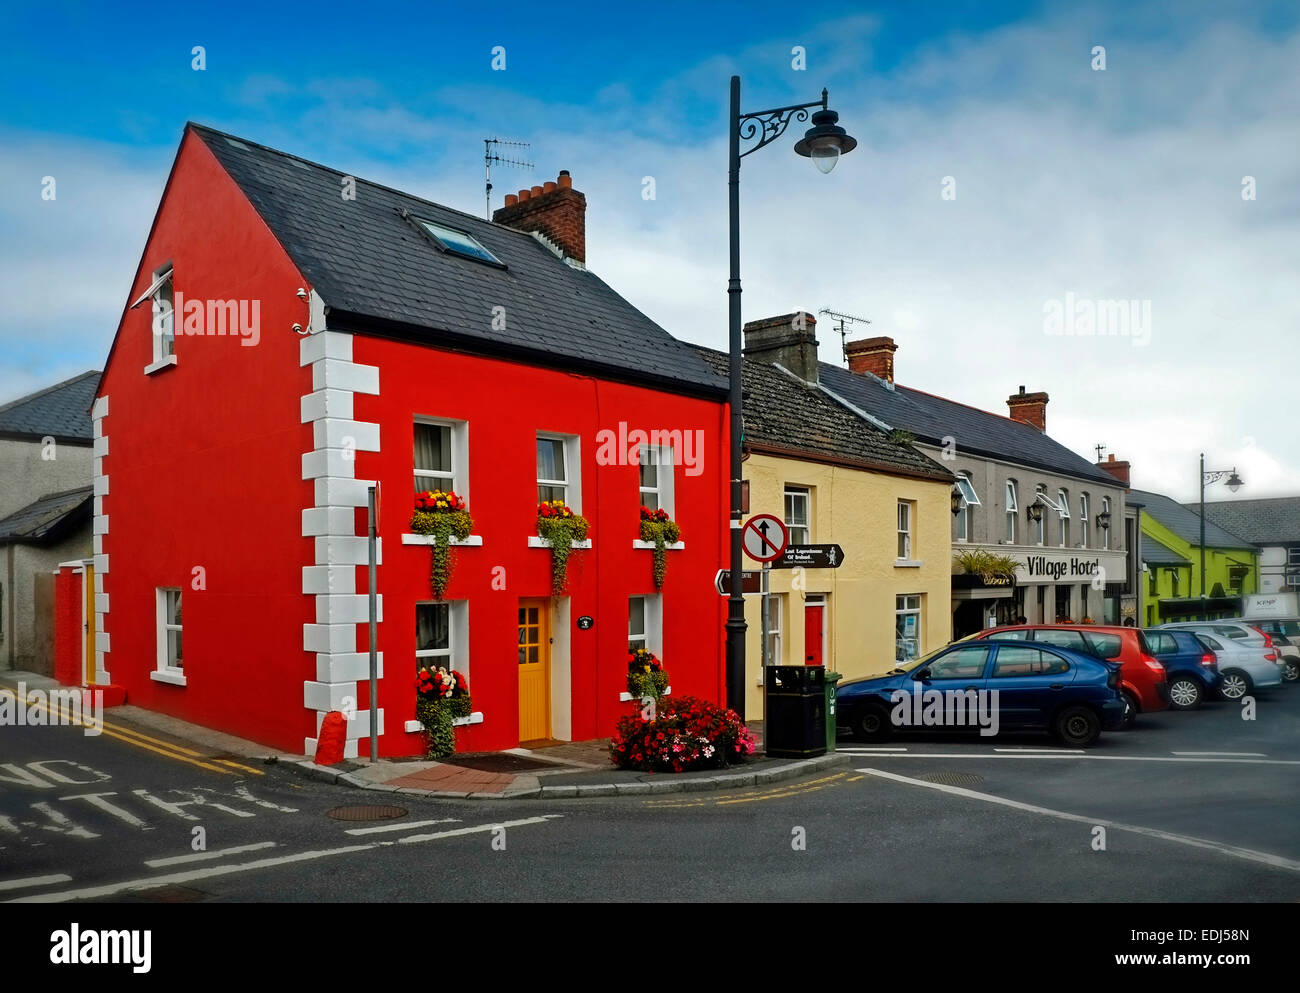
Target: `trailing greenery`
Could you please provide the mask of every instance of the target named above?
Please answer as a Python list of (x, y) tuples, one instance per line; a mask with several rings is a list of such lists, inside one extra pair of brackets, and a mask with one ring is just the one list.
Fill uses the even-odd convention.
[(410, 525), (413, 532), (434, 537), (430, 578), (434, 598), (441, 600), (449, 583), (454, 566), (449, 541), (453, 537), (463, 541), (471, 535), (474, 521), (465, 510), (416, 510), (413, 514)]
[(661, 509), (651, 512), (645, 507), (641, 507), (640, 540), (653, 544), (653, 577), (656, 588), (662, 589), (665, 580), (667, 562), (666, 547), (680, 540), (681, 532), (678, 524), (670, 519), (665, 511)]
[(993, 576), (1014, 579), (1018, 566), (1016, 560), (1009, 556), (999, 555), (980, 549), (961, 550), (954, 554), (954, 561), (964, 573), (985, 576)]
[(417, 717), (427, 733), (427, 757), (431, 759), (442, 759), (455, 754), (454, 718), (469, 717), (472, 712), (472, 702), (469, 696), (438, 699), (417, 698)]
[(668, 687), (669, 682), (667, 673), (661, 670), (656, 672), (644, 673), (630, 672), (627, 679), (628, 692), (635, 699), (650, 697), (656, 700), (663, 696)]
[(563, 593), (567, 585), (567, 564), (574, 543), (586, 540), (590, 526), (589, 521), (583, 516), (576, 514), (561, 501), (552, 501), (539, 504), (537, 524), (538, 535), (550, 544), (552, 552), (552, 588), (555, 595)]

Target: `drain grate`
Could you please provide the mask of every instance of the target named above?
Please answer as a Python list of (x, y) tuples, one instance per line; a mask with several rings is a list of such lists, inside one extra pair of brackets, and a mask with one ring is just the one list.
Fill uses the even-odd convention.
[(405, 808), (389, 805), (348, 805), (334, 808), (326, 812), (328, 817), (336, 820), (351, 821), (390, 820), (406, 816), (409, 811)]
[(975, 786), (983, 783), (984, 779), (981, 775), (962, 772), (936, 772), (921, 775), (916, 777), (924, 781), (937, 784), (955, 786)]

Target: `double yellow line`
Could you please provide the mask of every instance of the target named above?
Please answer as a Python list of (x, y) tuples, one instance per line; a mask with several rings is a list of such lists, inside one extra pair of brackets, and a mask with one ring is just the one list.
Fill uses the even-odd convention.
[(846, 779), (848, 773), (838, 773), (801, 783), (793, 783), (764, 790), (751, 790), (736, 794), (723, 794), (715, 798), (689, 797), (685, 796), (643, 801), (648, 806), (667, 808), (697, 807), (711, 805), (722, 806), (782, 799), (801, 794), (814, 792), (852, 780)]
[[(200, 752), (103, 720), (102, 734), (139, 748), (210, 771), (227, 775), (236, 775), (235, 770), (254, 775), (265, 775), (262, 770), (232, 760), (216, 758), (205, 758)], [(26, 706), (56, 717), (69, 724), (75, 724), (85, 727), (94, 727), (93, 723), (61, 706), (53, 709), (46, 703), (32, 700), (30, 696), (22, 698)], [(0, 687), (0, 693), (19, 699), (17, 692), (10, 687)]]

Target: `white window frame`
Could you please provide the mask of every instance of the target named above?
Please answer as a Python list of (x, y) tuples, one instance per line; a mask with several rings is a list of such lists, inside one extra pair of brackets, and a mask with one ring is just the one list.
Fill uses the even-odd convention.
[[(916, 652), (910, 658), (918, 658), (925, 653), (923, 621), (923, 597), (919, 594), (896, 594), (895, 614), (896, 618), (895, 630), (896, 642), (895, 652), (897, 660), (897, 620), (898, 616), (916, 614)], [(915, 607), (910, 603), (915, 599)]]
[[(671, 446), (654, 446), (645, 443), (638, 448), (638, 486), (641, 506), (648, 506), (652, 510), (663, 508), (670, 518), (675, 518), (674, 489), (675, 452)], [(651, 488), (640, 484), (640, 472), (642, 465), (651, 464), (645, 461), (651, 452), (655, 453), (652, 461), (656, 468), (656, 485)], [(654, 493), (656, 497), (657, 507), (650, 507), (645, 498), (646, 493)]]
[(1011, 544), (1016, 544), (1018, 535), (1018, 523), (1017, 519), (1018, 509), (1017, 488), (1014, 480), (1006, 480), (1004, 498), (1006, 506), (1006, 540)]
[(1089, 501), (1087, 493), (1080, 493), (1080, 530), (1082, 547), (1086, 549), (1090, 547), (1090, 540), (1088, 531), (1089, 527)]
[(538, 441), (545, 440), (557, 441), (561, 443), (564, 463), (565, 480), (549, 480), (538, 477), (538, 502), (541, 502), (540, 490), (542, 486), (564, 487), (564, 503), (576, 513), (581, 513), (582, 501), (580, 443), (579, 436), (542, 431), (538, 431), (536, 436)]
[[(627, 627), (629, 648), (635, 643), (639, 642), (641, 647), (662, 659), (662, 648), (663, 612), (662, 596), (657, 594), (634, 595), (628, 598), (629, 618)], [(635, 635), (631, 631), (635, 605), (639, 602), (643, 623), (643, 634)]]
[[(1100, 547), (1103, 550), (1110, 550), (1110, 528), (1101, 528), (1102, 536)], [(1110, 501), (1109, 497), (1102, 497), (1101, 512), (1110, 516)]]
[(982, 505), (968, 472), (962, 471), (957, 473), (955, 484), (961, 494), (962, 500), (961, 508), (956, 516), (960, 524), (961, 534), (954, 536), (954, 540), (963, 543), (971, 542), (971, 533), (973, 522), (973, 507)]
[[(426, 490), (440, 489), (453, 491), (468, 503), (469, 499), (469, 479), (468, 426), (466, 421), (420, 416), (416, 416), (413, 421), (412, 448), (412, 479), (419, 477), (430, 480)], [(450, 429), (451, 472), (435, 470), (423, 470), (415, 467), (414, 442), (416, 425), (422, 425)], [(450, 486), (442, 485), (446, 477), (450, 477)]]
[(468, 634), (468, 600), (448, 600), (444, 601), (420, 600), (415, 603), (417, 617), (420, 607), (445, 606), (448, 610), (448, 649), (416, 649), (414, 655), (417, 671), (423, 665), (429, 665), (433, 668), (443, 667), (457, 670), (469, 681), (472, 689), (473, 683), (468, 654), (469, 639)]
[(186, 682), (183, 648), (178, 664), (173, 664), (170, 658), (168, 634), (173, 630), (183, 635), (183, 612), (181, 625), (168, 622), (168, 598), (170, 594), (175, 594), (179, 606), (183, 607), (182, 590), (178, 587), (157, 587), (155, 592), (156, 618), (156, 665), (151, 677), (159, 681), (169, 682), (184, 686)]
[(1288, 566), (1300, 566), (1300, 547), (1288, 547)]
[(897, 548), (897, 561), (911, 561), (913, 550), (913, 502), (899, 499), (897, 503), (897, 510), (896, 514), (898, 543), (901, 547)]
[(1063, 488), (1058, 489), (1057, 502), (1059, 510), (1058, 515), (1058, 521), (1060, 530), (1059, 541), (1059, 547), (1064, 548), (1069, 547), (1069, 524), (1070, 518), (1068, 492)]
[(173, 263), (169, 261), (152, 273), (150, 285), (140, 297), (132, 303), (130, 309), (136, 308), (147, 300), (151, 301), (150, 332), (152, 361), (145, 367), (144, 372), (150, 374), (176, 364), (175, 344), (177, 316), (174, 304), (174, 278)]
[(784, 644), (783, 637), (784, 631), (785, 595), (772, 593), (768, 598), (768, 665), (784, 665)]
[[(811, 520), (811, 488), (806, 486), (786, 485), (783, 490), (783, 517), (787, 531), (789, 544), (808, 544), (812, 543)], [(786, 509), (786, 501), (798, 502), (802, 498), (804, 513), (804, 524), (792, 523), (790, 514)], [(798, 529), (804, 531), (803, 540), (796, 540), (795, 533)]]

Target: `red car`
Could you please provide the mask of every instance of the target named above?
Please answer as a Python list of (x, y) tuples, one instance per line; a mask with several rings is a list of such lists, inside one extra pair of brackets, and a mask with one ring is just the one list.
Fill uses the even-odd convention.
[(978, 633), (975, 638), (1016, 638), (1037, 641), (1077, 650), (1103, 659), (1121, 662), (1121, 689), (1130, 706), (1125, 725), (1131, 727), (1139, 713), (1160, 711), (1168, 708), (1170, 699), (1164, 666), (1152, 655), (1140, 628), (1119, 626), (1047, 624), (988, 628)]

